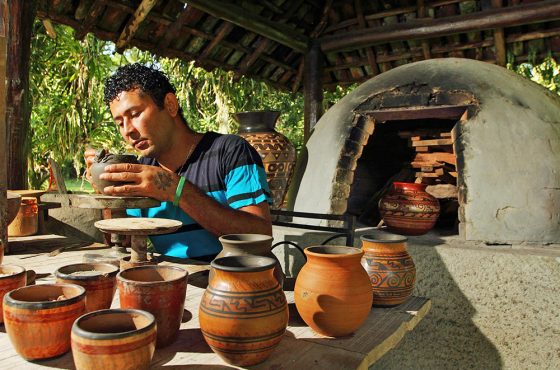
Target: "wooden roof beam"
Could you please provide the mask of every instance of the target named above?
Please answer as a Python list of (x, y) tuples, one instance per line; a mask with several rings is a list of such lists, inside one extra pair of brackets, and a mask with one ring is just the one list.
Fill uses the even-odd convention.
[(165, 49), (169, 46), (172, 41), (178, 37), (184, 24), (188, 24), (192, 20), (201, 18), (203, 13), (197, 9), (189, 6), (185, 4), (184, 8), (182, 11), (173, 23), (167, 27), (167, 29), (164, 35), (158, 45), (158, 48), (161, 50)]
[(232, 23), (227, 22), (223, 22), (218, 28), (218, 30), (215, 36), (198, 57), (197, 59), (197, 63), (202, 63), (208, 56), (215, 47), (219, 45), (222, 40), (230, 33), (234, 26)]
[(479, 30), (516, 26), (524, 24), (535, 23), (551, 20), (560, 19), (560, 0), (546, 0), (540, 2), (479, 12), (470, 14), (437, 19), (421, 20), (398, 24), (361, 30), (351, 31), (341, 35), (333, 35), (320, 38), (322, 50), (327, 53), (353, 50), (381, 43), (411, 39), (424, 39)]
[[(366, 54), (373, 76), (379, 75), (379, 68), (377, 64), (375, 53), (373, 48), (367, 47), (366, 50)], [(367, 24), (364, 17), (362, 4), (362, 0), (355, 0), (355, 5), (356, 13), (360, 28), (367, 29)]]
[(74, 36), (76, 40), (81, 40), (85, 37), (104, 10), (106, 5), (104, 0), (96, 0), (91, 6), (85, 18), (81, 24), (79, 28), (77, 28)]
[[(501, 27), (494, 30), (494, 44), (495, 50), (496, 64), (501, 65), (499, 66), (505, 67), (507, 62), (506, 54), (506, 43), (504, 31), (504, 28)], [(492, 0), (491, 3), (494, 8), (502, 8), (502, 0)]]
[(132, 17), (127, 23), (124, 29), (120, 35), (116, 43), (116, 47), (117, 51), (122, 52), (126, 46), (134, 36), (140, 25), (144, 20), (147, 16), (151, 10), (156, 4), (159, 0), (143, 0), (141, 4), (137, 8)]
[[(431, 59), (430, 45), (428, 40), (424, 38), (421, 42), (423, 53), (423, 54), (425, 60)], [(417, 14), (418, 18), (421, 19), (426, 17), (426, 9), (424, 0), (417, 0), (417, 9), (418, 7)]]
[(210, 1), (202, 0), (180, 0), (213, 16), (232, 23), (260, 35), (271, 39), (281, 44), (289, 47), (303, 53), (307, 51), (310, 43), (309, 38), (284, 24), (276, 23), (256, 14), (249, 15), (246, 10), (231, 3), (227, 3), (219, 0)]

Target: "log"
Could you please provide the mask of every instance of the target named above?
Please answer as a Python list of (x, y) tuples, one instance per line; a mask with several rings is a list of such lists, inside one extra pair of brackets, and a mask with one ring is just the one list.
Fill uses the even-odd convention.
[(116, 49), (121, 53), (128, 44), (140, 26), (151, 10), (156, 4), (159, 0), (143, 0), (141, 4), (139, 5), (131, 18), (127, 23), (120, 35), (116, 43)]
[(414, 141), (412, 142), (412, 146), (415, 147), (437, 146), (446, 145), (452, 145), (453, 143), (452, 139), (445, 138), (445, 139), (424, 140)]
[(546, 0), (533, 3), (484, 11), (463, 15), (434, 19), (426, 19), (373, 28), (366, 30), (357, 30), (335, 35), (326, 36), (319, 39), (322, 48), (325, 53), (338, 52), (362, 48), (382, 43), (412, 39), (424, 39), (474, 31), (508, 27), (554, 20), (560, 17), (560, 0)]

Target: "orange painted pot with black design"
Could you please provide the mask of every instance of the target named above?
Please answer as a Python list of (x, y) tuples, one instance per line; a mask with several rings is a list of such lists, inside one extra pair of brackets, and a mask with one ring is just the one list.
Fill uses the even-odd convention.
[(272, 353), (282, 339), (288, 323), (288, 308), (285, 294), (272, 273), (277, 261), (269, 257), (255, 256), (231, 256), (215, 259), (211, 264), (215, 272), (202, 298), (199, 309), (199, 323), (204, 338), (213, 351), (229, 364), (240, 366), (251, 366), (265, 361)]
[(76, 368), (80, 370), (89, 370), (110, 369), (114, 370), (135, 369), (139, 370), (149, 369), (155, 350), (157, 333), (155, 316), (145, 311), (133, 309), (108, 309), (93, 312), (83, 315), (74, 322), (71, 335), (72, 353)]
[(22, 287), (9, 292), (4, 297), (3, 306), (4, 324), (10, 340), (18, 354), (27, 360), (37, 360), (50, 358), (61, 355), (70, 350), (70, 335), (73, 322), (85, 312), (85, 298), (86, 292), (83, 287), (73, 284), (43, 284)]

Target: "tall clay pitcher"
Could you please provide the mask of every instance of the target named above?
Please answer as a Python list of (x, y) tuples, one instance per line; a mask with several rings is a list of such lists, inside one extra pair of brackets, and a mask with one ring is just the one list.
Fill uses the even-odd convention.
[(375, 306), (391, 306), (403, 303), (409, 298), (413, 291), (416, 275), (416, 269), (412, 258), (407, 251), (406, 244), (407, 238), (403, 236), (379, 231), (361, 236), (363, 253), (362, 264), (369, 276), (373, 290), (373, 301)]

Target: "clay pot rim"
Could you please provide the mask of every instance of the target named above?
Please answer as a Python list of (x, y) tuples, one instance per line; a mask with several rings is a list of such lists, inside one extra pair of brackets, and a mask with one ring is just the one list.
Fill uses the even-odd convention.
[[(13, 290), (5, 294), (3, 303), (9, 306), (25, 309), (34, 310), (50, 309), (74, 304), (85, 299), (86, 293), (86, 289), (79, 285), (75, 284), (61, 283), (55, 284), (45, 284), (24, 286)], [(13, 293), (23, 290), (39, 290), (45, 287), (60, 287), (61, 289), (64, 287), (78, 290), (79, 294), (70, 298), (58, 301), (29, 301), (17, 300), (12, 297)]]
[[(153, 314), (146, 311), (138, 309), (104, 309), (102, 310), (94, 311), (81, 316), (74, 321), (71, 332), (79, 337), (94, 340), (105, 340), (118, 339), (128, 337), (132, 334), (141, 334), (152, 330), (156, 324), (156, 320)], [(107, 315), (105, 314), (115, 314), (140, 315), (146, 317), (150, 322), (145, 327), (133, 330), (123, 332), (107, 333), (98, 333), (85, 330), (79, 326), (83, 321), (95, 316)]]
[(404, 243), (408, 241), (407, 237), (402, 235), (388, 232), (379, 230), (375, 231), (370, 231), (366, 234), (359, 237), (363, 241), (373, 242), (376, 243), (393, 244)]
[[(360, 257), (364, 252), (359, 248), (352, 247), (346, 246), (324, 245), (318, 245), (314, 246), (311, 246), (304, 249), (304, 253), (308, 256), (320, 257), (325, 258), (331, 258), (329, 259), (337, 258), (337, 259), (350, 257), (353, 258), (359, 255)], [(338, 253), (335, 251), (339, 251)]]
[[(116, 277), (119, 271), (119, 267), (112, 264), (106, 263), (77, 263), (63, 266), (56, 270), (54, 275), (58, 278), (68, 280), (75, 280), (79, 281), (88, 280), (98, 280), (112, 278)], [(101, 271), (103, 273), (98, 275), (82, 276), (75, 276), (70, 274), (75, 272), (86, 271), (93, 271)], [(110, 268), (110, 271), (106, 272), (95, 269), (102, 266)], [(80, 267), (88, 268), (86, 269), (80, 269)]]
[(406, 188), (417, 190), (425, 190), (427, 186), (427, 184), (418, 183), (400, 182), (397, 181), (392, 183), (396, 189), (397, 187)]
[[(236, 244), (243, 244), (245, 245), (250, 244), (254, 244), (266, 242), (270, 242), (272, 245), (273, 237), (269, 235), (261, 234), (242, 233), (238, 234), (229, 234), (223, 235), (218, 238), (221, 243)], [(238, 239), (233, 239), (237, 237)]]
[[(188, 276), (188, 271), (182, 268), (175, 266), (146, 265), (125, 269), (117, 273), (117, 281), (124, 282), (131, 284), (142, 285), (148, 285), (150, 286), (167, 284), (179, 281), (184, 279), (187, 280)], [(161, 281), (143, 281), (133, 280), (122, 276), (130, 271), (147, 270), (149, 269), (168, 269), (175, 270), (183, 274), (183, 275), (173, 279)]]
[(241, 256), (230, 256), (217, 258), (211, 262), (211, 267), (217, 270), (229, 272), (238, 272), (242, 273), (259, 272), (273, 269), (276, 265), (277, 261), (270, 257), (247, 255)]
[(0, 273), (3, 273), (3, 268), (11, 268), (16, 270), (16, 272), (10, 275), (4, 276), (0, 276), (0, 281), (5, 280), (9, 280), (14, 278), (18, 278), (22, 275), (26, 274), (26, 270), (24, 267), (17, 265), (11, 265), (5, 264), (7, 265), (0, 265)]

